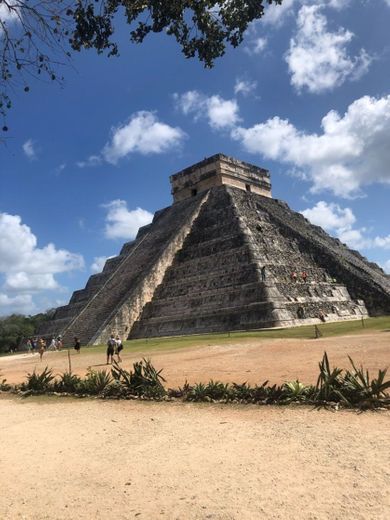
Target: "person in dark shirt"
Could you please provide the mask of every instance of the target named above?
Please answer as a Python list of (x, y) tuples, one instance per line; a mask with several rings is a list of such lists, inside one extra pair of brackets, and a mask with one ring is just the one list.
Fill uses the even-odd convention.
[(80, 340), (76, 337), (74, 337), (74, 348), (78, 354), (80, 353), (81, 345)]
[(114, 353), (117, 345), (114, 334), (111, 334), (111, 336), (109, 340), (107, 342), (107, 363), (108, 365), (110, 361), (112, 365)]

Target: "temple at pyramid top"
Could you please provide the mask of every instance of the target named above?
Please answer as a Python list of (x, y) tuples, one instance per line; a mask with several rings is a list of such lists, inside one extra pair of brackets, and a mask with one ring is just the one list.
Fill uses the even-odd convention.
[(197, 195), (216, 186), (227, 185), (264, 196), (271, 197), (271, 184), (269, 171), (260, 167), (236, 159), (222, 154), (215, 154), (171, 176), (170, 177), (174, 202), (178, 202)]

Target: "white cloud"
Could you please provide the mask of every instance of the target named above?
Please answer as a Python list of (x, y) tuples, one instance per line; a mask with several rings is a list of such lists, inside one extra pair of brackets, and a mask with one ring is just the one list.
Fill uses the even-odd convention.
[[(328, 32), (327, 27), (327, 19), (321, 11), (322, 5), (303, 5), (298, 14), (296, 37), (290, 40), (290, 47), (285, 57), (291, 76), (291, 83), (298, 91), (307, 88), (310, 93), (318, 93), (333, 89), (345, 82), (347, 78), (356, 79), (367, 71), (372, 60), (363, 48), (360, 55), (352, 58), (348, 55), (346, 48), (354, 36), (352, 32), (341, 28), (336, 32)], [(335, 4), (340, 6), (340, 1)]]
[[(382, 265), (384, 266), (382, 266), (385, 272), (390, 275), (390, 260), (388, 260)], [(389, 7), (390, 5), (390, 0), (388, 0), (389, 2)]]
[(52, 273), (36, 274), (21, 271), (19, 272), (7, 274), (6, 281), (4, 287), (4, 289), (8, 291), (27, 292), (33, 292), (38, 291), (59, 289), (59, 286)]
[(36, 237), (28, 226), (23, 224), (20, 216), (0, 212), (0, 273), (4, 278), (2, 289), (2, 307), (9, 305), (11, 311), (16, 306), (22, 305), (24, 312), (29, 305), (30, 311), (33, 309), (32, 294), (48, 290), (52, 290), (60, 288), (53, 275), (83, 268), (84, 262), (82, 256), (62, 249), (58, 249), (51, 243), (42, 248), (38, 247)]
[(232, 128), (239, 120), (239, 108), (236, 100), (226, 100), (217, 95), (208, 97), (197, 91), (189, 91), (181, 95), (175, 93), (174, 99), (179, 109), (186, 115), (193, 114), (196, 120), (202, 117), (207, 118), (210, 126), (215, 129)]
[(261, 154), (266, 158), (292, 164), (303, 172), (308, 180), (312, 182), (311, 192), (329, 190), (338, 196), (347, 197), (356, 196), (361, 186), (376, 183), (390, 183), (390, 148), (389, 144), (390, 126), (390, 95), (378, 99), (365, 96), (351, 103), (344, 115), (340, 116), (336, 111), (331, 111), (321, 120), (322, 134), (307, 134), (299, 130), (287, 120), (274, 117), (247, 129), (238, 127), (232, 131), (232, 137), (240, 141), (248, 152)]
[(107, 256), (109, 257), (103, 256), (99, 256), (101, 257), (94, 257), (94, 260), (90, 267), (92, 272), (94, 273), (98, 273), (102, 272), (105, 264), (108, 259), (113, 258), (113, 256)]
[(28, 139), (23, 145), (22, 147), (25, 154), (29, 159), (33, 159), (36, 158), (36, 151), (34, 148), (34, 141), (33, 143), (32, 139)]
[(139, 228), (150, 223), (153, 218), (153, 214), (141, 208), (137, 208), (129, 211), (127, 207), (127, 203), (123, 200), (118, 199), (102, 206), (107, 209), (106, 223), (104, 233), (106, 238), (113, 239), (133, 239), (135, 238)]
[(367, 228), (352, 228), (356, 222), (356, 218), (353, 212), (350, 208), (341, 208), (338, 204), (319, 201), (313, 208), (309, 208), (301, 212), (310, 222), (323, 228), (340, 239), (344, 243), (354, 249), (370, 249), (375, 248), (390, 249), (390, 235), (383, 237), (369, 237)]
[(91, 155), (84, 161), (79, 161), (76, 163), (79, 168), (92, 167), (98, 166), (102, 163), (102, 159), (100, 156), (96, 155)]
[(334, 231), (343, 228), (350, 228), (355, 223), (356, 219), (351, 209), (349, 208), (342, 208), (338, 205), (334, 203), (327, 203), (323, 201), (319, 201), (313, 208), (302, 211), (303, 215), (314, 224), (320, 226), (329, 231)]
[(380, 237), (378, 236), (373, 239), (373, 246), (376, 247), (386, 249), (390, 249), (390, 234), (384, 237)]
[(264, 23), (274, 26), (278, 26), (282, 25), (288, 16), (291, 15), (296, 4), (296, 0), (284, 0), (281, 5), (273, 4), (266, 7), (264, 17), (260, 20)]
[(8, 315), (13, 313), (17, 313), (28, 314), (32, 313), (35, 308), (32, 300), (32, 296), (28, 294), (24, 294), (15, 296), (10, 296), (4, 293), (0, 293), (0, 315)]
[(186, 135), (179, 127), (172, 127), (159, 121), (153, 112), (141, 111), (134, 114), (127, 123), (112, 129), (112, 136), (110, 142), (106, 144), (101, 154), (107, 162), (114, 164), (131, 153), (140, 153), (144, 155), (164, 153), (176, 147), (182, 142)]
[(265, 49), (267, 47), (268, 41), (266, 38), (262, 37), (256, 37), (248, 40), (248, 44), (244, 47), (244, 50), (247, 54), (252, 55), (258, 55), (262, 53)]
[(22, 223), (20, 215), (10, 215), (6, 213), (0, 213), (0, 272), (7, 273), (13, 273), (22, 272), (34, 274), (57, 273), (83, 268), (83, 259), (81, 255), (72, 253), (62, 249), (56, 249), (54, 245), (50, 243), (43, 248), (37, 248), (37, 239), (28, 226)]
[(257, 85), (257, 81), (251, 81), (243, 79), (238, 79), (237, 77), (234, 88), (234, 92), (237, 96), (237, 94), (241, 94), (245, 96), (249, 94), (255, 90)]

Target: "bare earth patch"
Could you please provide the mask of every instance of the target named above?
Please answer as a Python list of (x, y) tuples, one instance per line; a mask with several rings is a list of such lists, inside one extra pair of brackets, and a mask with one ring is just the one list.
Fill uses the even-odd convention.
[(310, 408), (203, 405), (179, 403), (153, 403), (42, 398), (19, 399), (0, 395), (0, 518), (7, 520), (142, 518), (237, 520), (270, 519), (321, 519), (386, 520), (390, 517), (390, 446), (389, 442), (390, 416), (389, 412), (365, 413), (316, 411)]
[[(315, 383), (318, 373), (318, 363), (326, 349), (332, 364), (344, 368), (349, 367), (348, 354), (357, 364), (361, 363), (372, 372), (390, 365), (390, 332), (371, 332), (364, 334), (316, 339), (246, 339), (221, 345), (215, 344), (187, 347), (178, 349), (155, 351), (141, 350), (137, 352), (126, 352), (126, 348), (122, 355), (124, 368), (129, 368), (134, 361), (140, 360), (143, 356), (151, 358), (157, 369), (163, 368), (163, 376), (167, 379), (167, 386), (174, 387), (181, 386), (187, 378), (190, 383), (199, 382), (206, 382), (212, 379), (227, 382), (240, 382), (261, 383), (267, 379), (272, 383), (282, 383), (288, 380), (298, 379), (305, 383)], [(36, 369), (40, 371), (47, 365), (57, 373), (68, 369), (67, 351), (45, 353), (41, 363), (38, 355), (23, 354), (0, 358), (0, 373), (11, 383), (19, 383), (23, 381), (27, 373)], [(84, 375), (88, 368), (107, 369), (105, 351), (97, 353), (84, 348), (79, 356), (71, 350), (72, 368), (76, 374)]]

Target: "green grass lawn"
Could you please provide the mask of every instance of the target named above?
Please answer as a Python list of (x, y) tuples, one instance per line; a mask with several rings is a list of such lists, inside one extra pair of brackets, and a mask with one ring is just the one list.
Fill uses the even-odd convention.
[[(126, 352), (132, 352), (176, 349), (200, 345), (227, 344), (235, 343), (240, 340), (294, 338), (310, 339), (314, 338), (314, 325), (306, 326), (281, 329), (271, 329), (251, 331), (184, 336), (130, 340), (125, 342)], [(329, 337), (376, 331), (390, 331), (390, 316), (370, 318), (364, 320), (364, 328), (361, 320), (330, 323), (325, 323), (318, 325), (323, 337)], [(99, 346), (88, 347), (88, 352), (95, 350), (98, 352), (105, 348), (104, 344)]]
[[(157, 338), (140, 339), (127, 341), (125, 343), (126, 352), (152, 352), (156, 350), (165, 350), (177, 349), (199, 345), (232, 344), (240, 340), (294, 338), (310, 339), (314, 338), (314, 324), (305, 326), (282, 329), (267, 329), (252, 331), (244, 331), (225, 333)], [(330, 337), (375, 331), (390, 332), (390, 315), (381, 317), (369, 318), (364, 320), (364, 328), (361, 320), (330, 323), (324, 323), (317, 326), (324, 337)], [(87, 352), (102, 352), (106, 347), (105, 345), (89, 346)], [(83, 347), (81, 353), (86, 352), (85, 347)], [(5, 355), (13, 355), (0, 353), (0, 356)]]

